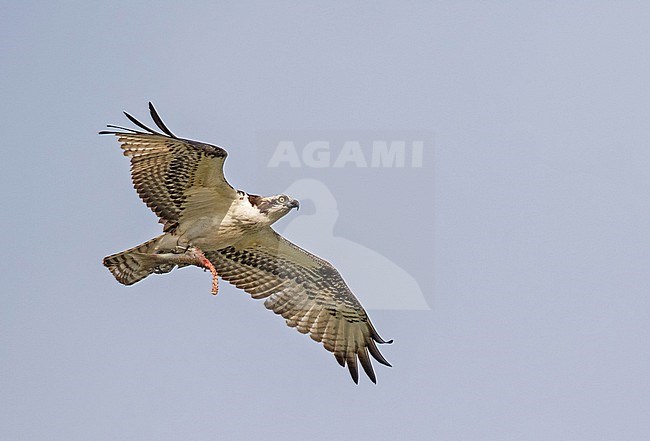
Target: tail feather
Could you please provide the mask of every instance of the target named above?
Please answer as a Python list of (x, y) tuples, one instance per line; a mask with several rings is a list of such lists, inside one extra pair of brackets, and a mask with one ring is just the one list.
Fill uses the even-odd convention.
[(160, 266), (160, 261), (151, 255), (155, 251), (163, 236), (159, 236), (140, 245), (113, 255), (108, 256), (103, 259), (103, 263), (113, 275), (117, 281), (125, 285), (131, 285), (145, 278), (154, 272), (158, 273), (171, 271), (174, 265), (168, 265), (169, 267)]

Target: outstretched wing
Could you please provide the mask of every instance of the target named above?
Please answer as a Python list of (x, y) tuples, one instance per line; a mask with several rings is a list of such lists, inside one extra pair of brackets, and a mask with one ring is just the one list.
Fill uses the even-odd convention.
[(338, 272), (330, 263), (307, 252), (284, 238), (269, 227), (251, 235), (232, 246), (218, 250), (205, 252), (206, 256), (215, 266), (221, 277), (252, 295), (256, 299), (266, 298), (264, 305), (283, 317), (290, 327), (296, 327), (299, 332), (310, 335), (313, 340), (323, 343), (325, 349), (332, 352), (341, 366), (347, 365), (354, 382), (358, 383), (358, 360), (370, 379), (376, 381), (369, 354), (382, 364), (391, 366), (378, 350), (376, 343), (388, 343), (381, 338), (370, 321), (366, 312), (346, 284)]
[(163, 133), (158, 132), (146, 126), (125, 111), (126, 117), (143, 131), (111, 125), (107, 126), (119, 131), (102, 131), (98, 133), (117, 135), (125, 156), (131, 158), (131, 172), (133, 184), (139, 196), (153, 211), (164, 226), (165, 232), (174, 230), (186, 209), (208, 209), (212, 206), (222, 206), (237, 197), (237, 192), (226, 180), (223, 173), (223, 165), (228, 152), (217, 146), (176, 137), (164, 124), (151, 103), (148, 104), (152, 119)]

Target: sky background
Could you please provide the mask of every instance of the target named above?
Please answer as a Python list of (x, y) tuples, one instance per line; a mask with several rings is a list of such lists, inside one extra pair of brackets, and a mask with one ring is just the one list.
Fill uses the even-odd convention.
[[(650, 148), (650, 6), (645, 2), (357, 2), (353, 3), (261, 2), (0, 2), (0, 118), (3, 138), (1, 163), (3, 251), (0, 255), (0, 439), (9, 440), (206, 440), (223, 439), (316, 440), (650, 440), (650, 274)], [(95, 134), (107, 123), (125, 124), (122, 109), (144, 119), (150, 99), (176, 134), (222, 145), (230, 151), (225, 173), (234, 186), (255, 193), (279, 193), (312, 171), (265, 168), (273, 148), (260, 133), (307, 131), (371, 134), (380, 131), (433, 132), (420, 169), (323, 169), (313, 176), (329, 188), (339, 204), (334, 237), (376, 251), (410, 274), (418, 283), (428, 309), (375, 308), (368, 310), (381, 335), (396, 342), (381, 349), (394, 368), (376, 365), (377, 386), (362, 378), (357, 387), (331, 355), (245, 294), (224, 283), (218, 298), (209, 294), (210, 277), (193, 267), (150, 278), (130, 288), (119, 285), (101, 265), (101, 258), (158, 235), (161, 227), (131, 188), (127, 163), (114, 139)], [(313, 239), (309, 251), (330, 256), (329, 241)], [(318, 212), (308, 205), (292, 219)]]

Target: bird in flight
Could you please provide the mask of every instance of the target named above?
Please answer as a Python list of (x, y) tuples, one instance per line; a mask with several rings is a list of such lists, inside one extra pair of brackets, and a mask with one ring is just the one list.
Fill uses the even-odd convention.
[(177, 137), (166, 126), (150, 102), (149, 112), (160, 132), (148, 127), (126, 112), (126, 116), (138, 129), (109, 125), (110, 130), (98, 132), (117, 136), (124, 155), (130, 158), (133, 185), (141, 199), (158, 217), (163, 226), (162, 234), (135, 247), (103, 258), (103, 263), (120, 283), (130, 286), (152, 274), (168, 273), (176, 267), (193, 265), (208, 270), (212, 275), (212, 294), (217, 294), (219, 277), (244, 290), (256, 299), (264, 299), (265, 307), (282, 316), (289, 326), (323, 344), (325, 349), (333, 353), (338, 363), (347, 367), (354, 382), (358, 384), (358, 362), (374, 384), (376, 380), (370, 357), (387, 366), (391, 366), (379, 351), (377, 344), (393, 343), (381, 338), (358, 300), (350, 290), (337, 270), (328, 262), (298, 247), (273, 230), (271, 225), (295, 208), (299, 209), (299, 202), (286, 195), (261, 196), (234, 189), (225, 179), (222, 169), (228, 152), (218, 146)]

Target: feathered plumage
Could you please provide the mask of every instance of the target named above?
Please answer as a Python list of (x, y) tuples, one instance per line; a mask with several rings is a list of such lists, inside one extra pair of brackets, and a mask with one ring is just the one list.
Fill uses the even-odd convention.
[(307, 335), (331, 352), (341, 366), (347, 366), (354, 381), (358, 383), (358, 363), (372, 381), (377, 382), (370, 356), (383, 365), (390, 366), (377, 347), (377, 343), (392, 343), (381, 338), (370, 321), (366, 312), (350, 290), (337, 270), (328, 262), (300, 248), (274, 231), (271, 224), (298, 206), (298, 202), (285, 195), (262, 197), (235, 190), (224, 178), (223, 165), (228, 153), (221, 147), (176, 137), (165, 125), (150, 102), (151, 117), (162, 133), (153, 130), (125, 112), (126, 117), (143, 131), (109, 125), (113, 130), (99, 132), (118, 136), (125, 156), (130, 157), (133, 184), (139, 196), (155, 212), (163, 226), (164, 234), (141, 245), (105, 258), (104, 263), (120, 283), (132, 284), (153, 273), (167, 273), (176, 266), (192, 264), (213, 270), (216, 294), (216, 274), (257, 299), (265, 299), (264, 306), (283, 317), (288, 325)]

